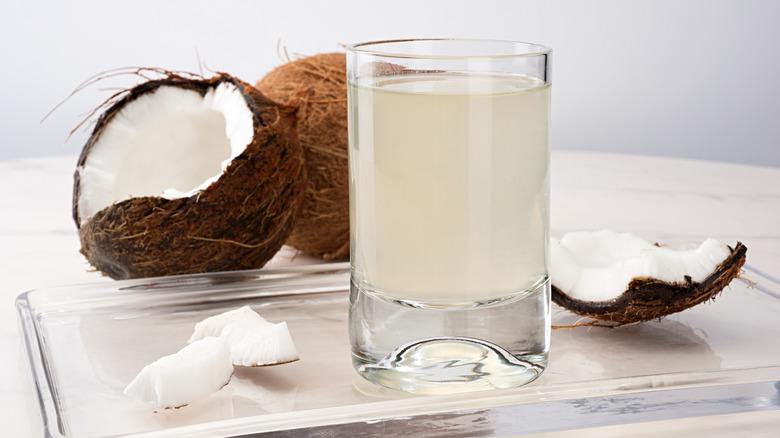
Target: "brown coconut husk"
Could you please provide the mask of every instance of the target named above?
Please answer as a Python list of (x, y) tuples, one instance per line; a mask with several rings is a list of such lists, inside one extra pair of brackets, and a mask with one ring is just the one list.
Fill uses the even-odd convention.
[(304, 202), (288, 244), (308, 254), (328, 260), (349, 257), (349, 208), (347, 106), (346, 75), (346, 55), (342, 53), (327, 53), (299, 59), (287, 63), (275, 69), (258, 82), (255, 87), (270, 98), (283, 104), (297, 107), (298, 129), (297, 133), (304, 151), (308, 180)]
[(294, 109), (283, 107), (264, 96), (250, 85), (228, 75), (221, 74), (211, 79), (196, 80), (175, 75), (159, 80), (151, 80), (134, 88), (102, 114), (81, 154), (78, 165), (84, 166), (91, 149), (105, 127), (124, 105), (163, 86), (174, 86), (195, 90), (202, 94), (223, 82), (230, 82), (240, 90), (253, 114), (255, 133), (253, 141), (230, 164), (219, 179), (205, 189), (189, 197), (175, 199), (147, 196), (127, 199), (105, 208), (92, 217), (81, 220), (78, 211), (80, 188), (79, 171), (75, 175), (73, 211), (82, 247), (81, 251), (96, 269), (116, 279), (260, 268), (279, 250), (292, 231), (294, 221), (302, 202), (305, 185), (305, 174), (303, 153), (296, 135)]
[(730, 255), (702, 282), (694, 282), (688, 277), (682, 282), (666, 282), (652, 278), (635, 278), (630, 282), (626, 291), (613, 300), (592, 302), (579, 300), (571, 297), (553, 284), (552, 288), (552, 300), (557, 304), (577, 314), (595, 321), (574, 325), (615, 327), (663, 318), (668, 315), (679, 312), (715, 298), (734, 278), (738, 277), (745, 262), (747, 248), (739, 241)]

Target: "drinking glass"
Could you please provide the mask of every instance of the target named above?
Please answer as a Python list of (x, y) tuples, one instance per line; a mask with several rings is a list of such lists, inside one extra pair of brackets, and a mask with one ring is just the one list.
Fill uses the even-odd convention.
[(378, 385), (414, 393), (435, 394), (519, 386), (537, 378), (547, 366), (550, 332), (550, 287), (548, 273), (551, 50), (541, 45), (507, 41), (448, 39), (419, 39), (361, 43), (347, 47), (351, 261), (349, 328), (353, 363), (359, 374)]

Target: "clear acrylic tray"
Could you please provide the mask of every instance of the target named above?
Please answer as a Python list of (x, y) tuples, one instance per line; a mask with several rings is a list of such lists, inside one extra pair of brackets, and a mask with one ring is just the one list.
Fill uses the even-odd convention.
[[(614, 329), (581, 327), (553, 331), (549, 368), (539, 380), (521, 388), (445, 396), (413, 396), (375, 387), (361, 379), (352, 368), (347, 333), (349, 264), (340, 263), (60, 287), (27, 292), (16, 299), (20, 322), (38, 395), (46, 436), (214, 437), (219, 436), (380, 436), (410, 434), (430, 436), (498, 436), (727, 413), (780, 409), (780, 281), (751, 267), (743, 274), (757, 285), (736, 279), (716, 300), (657, 321)], [(211, 315), (249, 304), (270, 322), (287, 321), (302, 360), (275, 367), (238, 369), (228, 386), (206, 398), (180, 409), (157, 412), (124, 396), (123, 389), (145, 365), (184, 347), (195, 323)], [(579, 318), (554, 305), (553, 324), (574, 324)]]

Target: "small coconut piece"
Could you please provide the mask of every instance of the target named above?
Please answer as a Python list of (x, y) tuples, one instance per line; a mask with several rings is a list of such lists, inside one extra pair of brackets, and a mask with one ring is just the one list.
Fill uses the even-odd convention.
[(286, 322), (281, 323), (249, 329), (238, 325), (228, 325), (223, 332), (225, 337), (229, 339), (231, 359), (233, 364), (237, 366), (258, 367), (284, 364), (299, 361), (299, 355), (293, 341)]
[(230, 350), (227, 339), (219, 337), (206, 337), (198, 341), (191, 343), (176, 353), (162, 358), (144, 367), (134, 380), (124, 390), (125, 394), (160, 409), (178, 408), (203, 398), (217, 391), (229, 383), (234, 371), (233, 365), (230, 359)]
[(267, 328), (275, 325), (267, 321), (254, 311), (248, 306), (244, 306), (240, 308), (209, 317), (196, 324), (194, 331), (188, 342), (194, 342), (208, 336), (222, 336), (224, 331), (227, 326), (235, 326), (250, 329), (254, 329)]
[(707, 239), (696, 248), (676, 250), (650, 243), (630, 233), (618, 233), (608, 230), (593, 232), (576, 232), (566, 234), (561, 240), (551, 242), (551, 262), (552, 298), (555, 303), (577, 314), (617, 326), (658, 319), (714, 298), (738, 275), (746, 259), (746, 247), (739, 241), (734, 249), (713, 239)]
[(74, 185), (73, 216), (79, 231), (82, 252), (94, 267), (115, 279), (246, 269), (262, 267), (280, 248), (291, 232), (305, 189), (303, 152), (297, 139), (294, 110), (278, 105), (247, 84), (229, 75), (220, 74), (210, 79), (191, 79), (171, 74), (166, 78), (146, 82), (131, 89), (100, 116), (78, 162)]
[(303, 206), (292, 233), (286, 243), (308, 254), (328, 260), (349, 257), (349, 212), (346, 65), (346, 53), (326, 53), (294, 60), (274, 69), (254, 86), (274, 101), (297, 107), (297, 132), (304, 151), (308, 182)]
[(195, 330), (188, 342), (196, 342), (206, 336), (219, 336), (228, 340), (232, 363), (237, 366), (247, 366), (254, 367), (275, 365), (293, 362), (299, 360), (299, 356), (287, 326), (286, 322), (276, 324), (268, 322), (248, 306), (244, 307), (207, 318), (196, 325)]

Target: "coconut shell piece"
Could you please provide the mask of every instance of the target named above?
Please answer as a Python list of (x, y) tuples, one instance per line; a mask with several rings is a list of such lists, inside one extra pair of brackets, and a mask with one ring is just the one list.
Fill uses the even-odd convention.
[(579, 315), (606, 323), (612, 327), (659, 319), (673, 313), (679, 312), (716, 297), (739, 273), (746, 260), (746, 247), (739, 241), (735, 248), (731, 249), (731, 254), (717, 267), (713, 273), (700, 283), (694, 282), (688, 276), (685, 282), (667, 282), (647, 277), (635, 278), (630, 282), (625, 292), (616, 298), (608, 301), (584, 301), (573, 298), (552, 284), (552, 300), (557, 304)]
[(327, 53), (299, 59), (285, 64), (272, 71), (254, 86), (264, 94), (278, 102), (297, 107), (298, 135), (305, 154), (305, 160), (308, 179), (304, 203), (292, 234), (288, 240), (288, 244), (310, 255), (329, 260), (349, 257), (349, 211), (346, 58), (345, 53)]
[(134, 88), (102, 114), (81, 154), (78, 165), (83, 167), (92, 147), (107, 125), (122, 107), (142, 95), (166, 85), (194, 90), (202, 94), (224, 82), (232, 83), (240, 92), (252, 113), (254, 138), (215, 182), (192, 196), (172, 199), (150, 196), (128, 198), (103, 209), (90, 218), (79, 220), (78, 201), (81, 192), (79, 172), (75, 175), (73, 213), (81, 243), (81, 251), (95, 268), (114, 279), (146, 277), (258, 268), (262, 267), (280, 248), (290, 234), (303, 197), (305, 186), (305, 170), (303, 166), (303, 153), (296, 135), (294, 110), (278, 105), (244, 82), (222, 73), (210, 79), (196, 80), (171, 75), (164, 79), (148, 81)]

